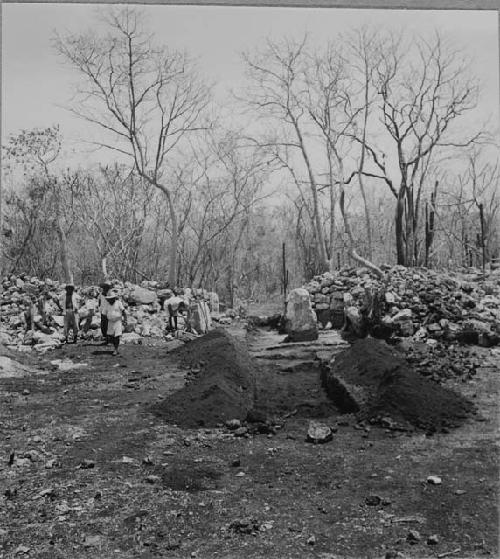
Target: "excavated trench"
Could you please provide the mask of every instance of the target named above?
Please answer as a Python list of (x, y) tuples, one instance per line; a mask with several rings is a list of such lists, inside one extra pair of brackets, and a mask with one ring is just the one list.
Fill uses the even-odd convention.
[(318, 418), (327, 417), (341, 413), (358, 413), (360, 417), (375, 422), (396, 422), (399, 427), (435, 431), (460, 425), (474, 410), (472, 404), (459, 395), (423, 377), (407, 365), (403, 358), (383, 342), (371, 339), (359, 340), (351, 346), (334, 330), (321, 330), (317, 340), (309, 342), (283, 343), (284, 336), (274, 331), (261, 328), (230, 334), (221, 327), (171, 353), (186, 370), (186, 385), (155, 406), (152, 410), (169, 422), (186, 427), (214, 427), (232, 419), (244, 420), (258, 417), (263, 421), (293, 414), (299, 417)]
[(246, 420), (249, 415), (267, 418), (279, 417), (291, 413), (307, 417), (325, 417), (339, 412), (321, 385), (321, 365), (335, 353), (348, 346), (335, 331), (323, 331), (316, 342), (292, 343), (281, 343), (285, 336), (273, 331), (259, 328), (250, 332), (242, 331), (233, 335), (222, 329), (217, 329), (171, 353), (187, 371), (187, 384), (155, 406), (152, 411), (172, 423), (186, 427), (215, 426), (230, 419)]

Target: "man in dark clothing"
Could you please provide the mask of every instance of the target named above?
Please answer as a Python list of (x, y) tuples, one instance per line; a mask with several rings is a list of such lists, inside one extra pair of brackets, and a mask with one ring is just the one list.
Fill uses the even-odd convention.
[(62, 309), (64, 317), (64, 331), (65, 343), (67, 343), (69, 331), (72, 330), (73, 334), (73, 343), (77, 343), (78, 331), (78, 298), (75, 292), (75, 288), (72, 283), (68, 283), (65, 287), (65, 292), (62, 296), (59, 305)]
[(107, 296), (112, 285), (106, 281), (100, 285), (102, 291), (99, 300), (99, 308), (101, 316), (101, 322), (100, 326), (103, 339), (104, 337), (103, 345), (107, 345), (109, 343), (107, 331), (108, 329), (108, 324), (107, 309), (109, 305), (107, 298)]

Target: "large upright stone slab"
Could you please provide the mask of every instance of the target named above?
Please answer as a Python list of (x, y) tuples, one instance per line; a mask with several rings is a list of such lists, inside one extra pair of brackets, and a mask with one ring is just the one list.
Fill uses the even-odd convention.
[(312, 308), (309, 294), (307, 290), (303, 288), (298, 288), (291, 291), (288, 297), (287, 304), (287, 308), (285, 322), (285, 331), (287, 332), (289, 341), (305, 341), (316, 340), (318, 337), (317, 321), (316, 316)]
[(199, 334), (205, 334), (211, 329), (212, 325), (211, 317), (210, 313), (210, 309), (208, 305), (205, 301), (198, 301), (197, 303), (191, 306), (190, 315), (190, 319), (189, 319), (191, 327)]

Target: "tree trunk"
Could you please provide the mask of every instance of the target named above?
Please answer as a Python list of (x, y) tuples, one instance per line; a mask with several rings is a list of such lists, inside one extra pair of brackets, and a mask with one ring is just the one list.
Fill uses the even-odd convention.
[(104, 280), (107, 280), (108, 278), (107, 261), (107, 257), (105, 254), (101, 259), (101, 267), (102, 273)]
[(405, 250), (405, 242), (404, 221), (405, 199), (406, 188), (402, 185), (399, 190), (396, 204), (395, 223), (395, 227), (397, 259), (397, 265), (406, 265)]
[(435, 210), (434, 212), (435, 204), (436, 193), (438, 182), (436, 180), (434, 192), (431, 193), (430, 212), (429, 210), (429, 206), (430, 205), (426, 204), (426, 220), (425, 243), (425, 266), (428, 267), (431, 248), (434, 240), (435, 226), (434, 227), (435, 219)]
[(142, 176), (148, 180), (148, 182), (163, 192), (166, 197), (168, 204), (172, 231), (171, 236), (171, 240), (169, 256), (169, 267), (167, 280), (171, 287), (175, 287), (177, 282), (177, 263), (178, 241), (178, 226), (176, 213), (170, 190), (164, 185), (156, 181), (151, 180), (147, 175), (141, 173)]
[(367, 230), (368, 256), (369, 261), (373, 260), (372, 228), (369, 210), (366, 196), (366, 192), (364, 187), (363, 174), (366, 149), (366, 135), (368, 115), (369, 97), (369, 90), (368, 69), (366, 57), (365, 58), (365, 77), (366, 75), (364, 94), (364, 101), (363, 130), (360, 161), (358, 169), (358, 177), (361, 194), (363, 199), (365, 218)]
[(58, 219), (56, 222), (56, 228), (60, 243), (60, 253), (62, 269), (63, 269), (64, 279), (66, 283), (73, 283), (73, 275), (71, 271), (68, 254), (67, 245), (67, 239), (64, 231)]
[(313, 226), (315, 233), (316, 241), (321, 264), (323, 271), (327, 271), (329, 268), (328, 258), (326, 252), (323, 232), (319, 210), (319, 206), (317, 186), (312, 168), (300, 128), (296, 119), (291, 115), (290, 115), (292, 119), (299, 143), (300, 148), (310, 181), (310, 185), (313, 201), (314, 219)]
[(345, 208), (345, 186), (343, 176), (343, 164), (341, 158), (336, 154), (339, 167), (340, 201), (340, 208), (344, 224), (344, 228), (348, 238), (349, 247), (348, 252), (351, 258), (362, 265), (367, 267), (377, 274), (381, 278), (385, 277), (381, 269), (370, 261), (364, 258), (357, 253), (354, 247), (354, 240), (348, 217)]
[(335, 268), (334, 248), (335, 244), (335, 211), (336, 199), (334, 187), (334, 181), (331, 156), (329, 144), (327, 144), (327, 151), (329, 166), (329, 183), (330, 205), (330, 222), (329, 243), (330, 247), (329, 254), (329, 269), (332, 273)]
[(412, 267), (415, 265), (414, 255), (415, 253), (415, 242), (414, 219), (414, 209), (413, 186), (407, 187), (406, 204), (406, 228), (405, 243), (406, 265)]

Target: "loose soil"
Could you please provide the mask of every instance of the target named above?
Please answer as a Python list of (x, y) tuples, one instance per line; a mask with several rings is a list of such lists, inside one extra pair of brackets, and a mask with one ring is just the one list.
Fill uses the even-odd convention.
[(188, 368), (193, 378), (189, 384), (181, 390), (169, 396), (163, 401), (153, 407), (152, 411), (167, 421), (186, 427), (214, 427), (230, 419), (245, 419), (255, 400), (255, 374), (253, 364), (245, 346), (222, 328), (211, 331), (206, 335), (189, 342), (184, 346), (172, 352), (172, 357)]
[[(405, 433), (366, 424), (351, 414), (340, 414), (321, 389), (319, 367), (323, 361), (346, 346), (334, 333), (321, 333), (317, 344), (282, 344), (276, 333), (259, 329), (248, 337), (237, 324), (229, 330), (242, 343), (246, 342), (254, 364), (256, 400), (280, 415), (283, 426), (274, 434), (237, 437), (225, 428), (189, 428), (172, 424), (150, 410), (196, 381), (195, 365), (179, 366), (180, 355), (171, 355), (172, 345), (164, 343), (124, 346), (120, 357), (113, 357), (108, 348), (82, 344), (70, 345), (44, 356), (22, 354), (19, 359), (29, 371), (23, 376), (0, 378), (0, 469), (2, 492), (0, 500), (0, 557), (5, 558), (68, 559), (154, 558), (299, 559), (383, 558), (388, 552), (412, 558), (437, 557), (442, 554), (463, 559), (498, 556), (498, 434), (499, 354), (492, 350), (483, 351), (483, 366), (470, 382), (445, 381), (447, 385), (476, 403), (482, 414), (446, 434)], [(335, 431), (332, 441), (321, 446), (305, 442), (310, 417), (318, 417)], [(411, 544), (407, 538), (410, 529), (418, 530), (422, 538)], [(443, 483), (434, 486), (425, 481), (429, 475), (439, 476)], [(437, 534), (438, 544), (427, 544), (427, 537)], [(81, 366), (77, 369), (61, 368), (70, 361)]]
[(324, 368), (323, 381), (327, 390), (342, 411), (353, 411), (371, 422), (380, 421), (388, 422), (393, 421), (402, 426), (418, 428), (428, 432), (442, 431), (462, 424), (470, 415), (476, 411), (474, 405), (459, 393), (434, 382), (416, 372), (405, 361), (402, 355), (394, 351), (384, 342), (370, 338), (358, 340), (336, 357), (330, 367)]

